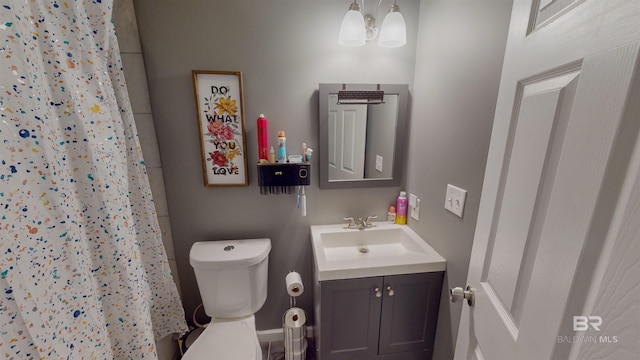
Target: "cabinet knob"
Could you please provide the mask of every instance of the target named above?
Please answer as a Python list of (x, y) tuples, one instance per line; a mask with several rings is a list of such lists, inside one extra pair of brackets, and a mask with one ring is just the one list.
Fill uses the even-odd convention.
[(388, 295), (389, 296), (394, 296), (394, 291), (391, 286), (389, 286), (387, 287)]
[(376, 287), (374, 290), (375, 294), (375, 296), (379, 298), (380, 297), (382, 296), (382, 293), (379, 288)]

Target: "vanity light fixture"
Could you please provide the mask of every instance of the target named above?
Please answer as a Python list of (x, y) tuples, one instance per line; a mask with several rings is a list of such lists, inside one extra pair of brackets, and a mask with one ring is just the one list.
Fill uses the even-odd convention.
[(378, 41), (378, 46), (389, 48), (399, 47), (406, 44), (406, 26), (404, 18), (400, 12), (395, 0), (394, 3), (385, 17), (382, 24)]
[(348, 11), (344, 16), (340, 30), (338, 42), (341, 46), (357, 47), (365, 45), (366, 39), (365, 19), (360, 11), (360, 7), (355, 0), (350, 6)]
[[(378, 37), (378, 45), (382, 47), (391, 48), (402, 46), (406, 44), (406, 25), (404, 18), (400, 12), (395, 0), (383, 21), (380, 30), (378, 27), (376, 17), (370, 15), (363, 15), (364, 9), (364, 0), (362, 0), (363, 12), (355, 0), (350, 5), (348, 12), (344, 16), (340, 30), (338, 42), (341, 46), (357, 47), (365, 45), (366, 41), (371, 41)], [(377, 17), (378, 11), (382, 0), (379, 0), (376, 10)]]

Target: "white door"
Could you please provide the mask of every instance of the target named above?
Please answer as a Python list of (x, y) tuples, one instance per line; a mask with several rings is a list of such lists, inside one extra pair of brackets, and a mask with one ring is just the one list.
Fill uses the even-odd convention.
[(575, 359), (638, 359), (640, 355), (639, 327), (640, 321), (640, 240), (640, 148), (637, 144), (640, 122), (640, 0), (515, 0), (511, 21), (467, 282), (475, 291), (475, 306), (463, 305), (455, 355), (456, 359), (518, 360)]
[(364, 179), (365, 152), (367, 125), (367, 105), (359, 104), (337, 104), (337, 94), (329, 94), (329, 119), (328, 123), (329, 137), (328, 151), (329, 159), (329, 181), (356, 179)]

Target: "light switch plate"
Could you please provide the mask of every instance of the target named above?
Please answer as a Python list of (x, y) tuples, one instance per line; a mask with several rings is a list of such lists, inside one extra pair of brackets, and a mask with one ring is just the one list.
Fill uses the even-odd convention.
[(376, 155), (376, 170), (380, 172), (383, 172), (383, 157), (379, 155)]
[(466, 199), (466, 195), (467, 191), (452, 185), (448, 183), (445, 201), (445, 209), (453, 213), (462, 219), (463, 216), (464, 208)]
[(418, 199), (416, 195), (412, 194), (410, 194), (409, 201), (409, 205), (410, 209), (411, 217), (416, 220), (419, 220), (420, 200), (421, 199)]

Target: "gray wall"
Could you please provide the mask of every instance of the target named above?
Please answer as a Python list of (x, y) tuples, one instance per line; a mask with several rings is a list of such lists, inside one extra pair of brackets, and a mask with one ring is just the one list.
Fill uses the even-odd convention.
[[(176, 265), (170, 221), (163, 176), (162, 166), (149, 96), (148, 85), (134, 8), (133, 0), (115, 0), (114, 3), (112, 16), (117, 35), (123, 69), (139, 139), (152, 192), (163, 241), (173, 278), (179, 290), (179, 275)], [(169, 360), (174, 359), (177, 352), (177, 344), (170, 335), (160, 339), (156, 339), (156, 348), (159, 360)]]
[[(421, 198), (420, 221), (409, 218), (409, 225), (431, 244), (447, 261), (447, 270), (444, 283), (433, 359), (452, 359), (462, 305), (449, 303), (448, 288), (465, 285), (476, 222), (503, 58), (512, 0), (477, 1), (473, 0), (435, 0), (421, 2), (420, 17), (411, 119), (409, 166), (406, 182), (408, 191)], [(463, 220), (444, 210), (445, 193), (448, 182), (468, 191)]]
[(163, 242), (172, 271), (174, 279), (179, 289), (179, 278), (176, 265), (170, 221), (163, 176), (162, 166), (149, 96), (148, 85), (145, 73), (144, 60), (140, 43), (134, 8), (133, 0), (114, 0), (113, 20), (116, 31), (129, 96), (148, 175), (158, 219), (162, 234)]
[[(318, 149), (318, 110), (317, 91), (319, 83), (405, 83), (413, 86), (419, 6), (418, 0), (400, 0), (399, 4), (408, 26), (408, 44), (400, 49), (382, 49), (371, 43), (361, 48), (345, 48), (337, 45), (338, 30), (342, 19), (348, 8), (349, 1), (312, 1), (136, 0), (135, 5), (150, 91), (151, 102), (164, 173), (177, 265), (180, 276), (182, 295), (188, 319), (200, 300), (196, 283), (188, 258), (190, 247), (195, 241), (265, 237), (271, 238), (273, 247), (270, 255), (268, 299), (256, 318), (258, 330), (281, 327), (281, 317), (289, 302), (284, 286), (284, 276), (291, 270), (299, 271), (310, 290), (312, 282), (312, 258), (309, 229), (310, 224), (339, 223), (344, 216), (362, 217), (375, 213), (382, 220), (400, 188), (337, 190), (319, 190), (318, 171), (314, 167), (312, 185), (307, 189), (308, 217), (301, 217), (296, 205), (296, 195), (260, 195), (256, 177), (257, 147), (256, 119), (261, 112), (269, 119), (269, 143), (275, 142), (277, 130), (286, 130), (289, 153), (306, 142), (310, 148)], [(242, 71), (244, 79), (244, 99), (250, 186), (235, 188), (207, 188), (203, 186), (199, 137), (191, 76), (192, 69)], [(309, 289), (297, 303), (312, 314), (312, 295)], [(386, 13), (389, 3), (385, 0), (381, 13)]]

